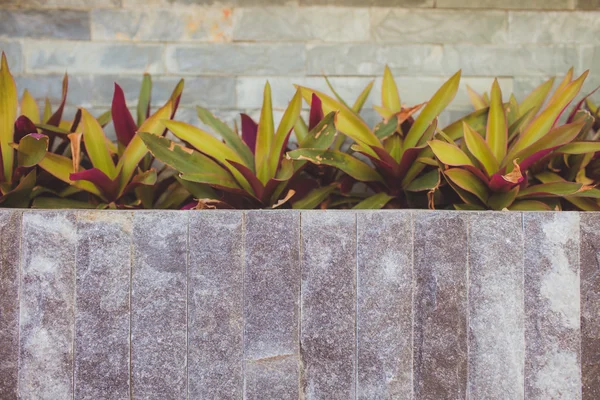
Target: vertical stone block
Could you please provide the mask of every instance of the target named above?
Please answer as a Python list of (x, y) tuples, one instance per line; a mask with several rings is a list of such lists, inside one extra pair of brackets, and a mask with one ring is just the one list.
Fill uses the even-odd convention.
[(414, 382), (414, 398), (419, 399), (465, 398), (467, 383), (467, 316), (468, 312), (467, 291), (467, 213), (429, 212), (415, 212), (414, 217)]
[(18, 361), (19, 339), (19, 289), (21, 246), (21, 231), (22, 215), (21, 211), (4, 209), (0, 211), (0, 399), (16, 399), (18, 391)]
[(91, 211), (77, 213), (76, 299), (75, 332), (75, 399), (128, 398), (130, 393), (130, 289), (132, 212), (124, 212)]
[(132, 294), (131, 303), (131, 345), (132, 391), (134, 398), (179, 399), (187, 399), (187, 322), (186, 318), (187, 298), (187, 263), (188, 213), (180, 212), (157, 211), (143, 212), (139, 211), (134, 214), (133, 237)]
[(357, 398), (362, 399), (388, 399), (397, 398), (410, 399), (412, 395), (412, 295), (412, 220), (410, 212), (396, 211), (357, 212), (357, 379)]
[(22, 266), (20, 310), (19, 392), (22, 399), (61, 399), (73, 397), (73, 346), (74, 324), (75, 270), (75, 259), (77, 243), (75, 213), (68, 211), (28, 211), (23, 214)]
[(469, 395), (471, 399), (498, 398), (524, 399), (524, 332), (523, 243), (522, 214), (514, 212), (485, 212), (469, 214), (469, 291), (468, 295), (469, 313)]
[(302, 251), (301, 324), (301, 353), (303, 368), (301, 380), (302, 390), (301, 396), (308, 400), (319, 399), (349, 399), (355, 397), (356, 377), (355, 363), (356, 335), (356, 219), (354, 214), (349, 212), (314, 212), (302, 212), (301, 220)]
[(242, 399), (243, 378), (243, 213), (235, 211), (199, 211), (189, 213), (188, 324), (188, 391), (190, 399)]
[(587, 400), (594, 400), (600, 398), (600, 272), (600, 213), (583, 213), (581, 215), (580, 281), (580, 300), (581, 314), (580, 318), (581, 328), (581, 361), (582, 383), (582, 399)]
[(524, 213), (524, 267), (525, 279), (524, 283), (525, 303), (525, 397), (529, 399), (581, 399), (580, 340), (580, 306), (579, 251), (580, 228), (579, 213)]
[(250, 211), (246, 214), (244, 294), (244, 338), (246, 382), (245, 398), (251, 399), (278, 400), (298, 398), (299, 362), (299, 335), (300, 265), (300, 213), (286, 210), (284, 211)]

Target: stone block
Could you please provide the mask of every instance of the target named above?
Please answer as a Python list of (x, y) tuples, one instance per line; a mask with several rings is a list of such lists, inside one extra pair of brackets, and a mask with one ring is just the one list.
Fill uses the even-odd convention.
[(524, 213), (524, 267), (525, 279), (524, 283), (525, 303), (525, 398), (538, 399), (581, 399), (580, 306), (579, 254), (580, 224), (578, 213), (564, 212), (560, 213)]
[(234, 75), (291, 75), (304, 73), (306, 60), (305, 47), (301, 44), (287, 44), (241, 43), (239, 44), (199, 44), (194, 46), (176, 45), (167, 45), (167, 70), (171, 73), (199, 75), (221, 75), (225, 74)]
[(188, 398), (199, 399), (207, 398), (230, 399), (242, 399), (243, 387), (243, 284), (244, 265), (243, 214), (235, 211), (197, 211), (189, 213), (188, 322)]
[(22, 52), (21, 43), (14, 41), (10, 41), (0, 40), (0, 53), (4, 52), (7, 58), (7, 60), (11, 73), (14, 74), (22, 72), (23, 68), (22, 61)]
[(469, 288), (468, 293), (469, 315), (469, 371), (468, 394), (469, 398), (501, 398), (524, 399), (524, 353), (525, 355), (523, 243), (522, 214), (514, 212), (493, 212), (469, 213)]
[(356, 392), (356, 218), (353, 213), (332, 211), (328, 212), (308, 211), (302, 213), (301, 228), (302, 245), (301, 332), (301, 355), (302, 359), (301, 398), (312, 399), (342, 399), (355, 398)]
[(65, 10), (6, 9), (0, 9), (0, 36), (16, 38), (57, 39), (80, 40), (90, 40), (90, 22), (89, 13), (83, 11)]
[(600, 268), (600, 214), (583, 212), (581, 216), (580, 270), (580, 295), (581, 351), (582, 399), (587, 400), (593, 400), (600, 397), (600, 348), (600, 276), (598, 272)]
[(129, 212), (90, 211), (77, 213), (76, 293), (74, 360), (75, 398), (86, 399), (113, 398), (127, 398), (130, 393), (130, 286), (131, 264), (131, 238), (133, 214)]
[(75, 312), (75, 291), (77, 240), (75, 213), (68, 211), (28, 211), (23, 214), (22, 241), (22, 261), (20, 303), (19, 340), (19, 396), (24, 399), (45, 399), (49, 400), (73, 397), (73, 359)]
[(0, 398), (11, 399), (16, 399), (18, 394), (19, 324), (19, 314), (20, 310), (19, 297), (20, 266), (21, 257), (22, 211), (12, 210), (0, 210), (0, 293), (3, 293), (0, 297)]
[(133, 253), (131, 307), (132, 311), (131, 326), (131, 358), (132, 390), (136, 397), (145, 398), (176, 399), (187, 399), (187, 262), (188, 220), (189, 214), (180, 212), (150, 211), (135, 213), (133, 223)]
[(573, 4), (571, 0), (504, 0), (500, 2), (493, 0), (436, 0), (436, 8), (462, 8), (485, 9), (534, 9), (538, 10), (567, 9), (573, 9)]
[[(498, 43), (506, 40), (507, 13), (498, 11), (482, 11), (465, 13), (464, 11), (446, 10), (422, 10), (393, 8), (391, 9), (381, 8), (371, 10), (371, 23), (373, 39), (379, 42), (391, 42), (407, 44), (415, 43), (434, 44), (470, 43), (475, 44)], [(457, 29), (458, 25), (462, 29)]]
[(512, 43), (533, 43), (538, 45), (543, 44), (600, 44), (600, 12), (590, 11), (580, 12), (509, 12), (509, 38)]
[(357, 399), (394, 399), (411, 398), (413, 389), (412, 374), (413, 361), (412, 322), (412, 280), (412, 218), (410, 212), (373, 211), (357, 213), (357, 381)]
[(468, 304), (467, 294), (468, 260), (467, 244), (468, 220), (466, 213), (424, 212), (415, 212), (414, 217), (414, 345), (414, 396), (418, 399), (464, 398), (467, 391), (467, 366), (468, 362), (467, 345), (467, 326)]
[(369, 25), (369, 10), (365, 8), (351, 8), (347, 7), (335, 8), (325, 8), (309, 7), (305, 8), (291, 7), (255, 7), (236, 9), (235, 15), (235, 25), (233, 36), (236, 41), (249, 41), (266, 42), (289, 41), (300, 42), (314, 40), (324, 42), (364, 42), (370, 39)]

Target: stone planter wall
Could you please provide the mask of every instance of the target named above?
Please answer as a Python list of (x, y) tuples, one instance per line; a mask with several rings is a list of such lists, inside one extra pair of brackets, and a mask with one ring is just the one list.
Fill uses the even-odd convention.
[(0, 399), (380, 399), (600, 399), (600, 213), (560, 213), (384, 211), (377, 212), (319, 211), (180, 212), (176, 211), (0, 211)]

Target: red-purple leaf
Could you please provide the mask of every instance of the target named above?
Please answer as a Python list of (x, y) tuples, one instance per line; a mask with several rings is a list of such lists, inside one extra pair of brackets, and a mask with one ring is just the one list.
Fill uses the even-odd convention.
[(310, 131), (319, 124), (319, 123), (324, 117), (324, 112), (323, 112), (321, 99), (313, 92), (312, 97), (309, 118), (309, 123), (308, 130)]
[(116, 135), (118, 140), (123, 146), (127, 146), (134, 136), (137, 130), (136, 124), (127, 106), (123, 90), (116, 82), (114, 85), (114, 92), (111, 111), (112, 111), (112, 117)]
[(402, 156), (398, 169), (398, 173), (397, 174), (400, 179), (403, 179), (406, 174), (408, 170), (414, 163), (418, 156), (421, 152), (426, 146), (422, 146), (420, 147), (415, 147), (406, 149)]
[(15, 143), (19, 143), (21, 139), (25, 136), (29, 134), (37, 134), (38, 131), (34, 123), (25, 115), (20, 115), (22, 116), (18, 117), (14, 124), (14, 139), (13, 139)]
[(587, 98), (591, 96), (593, 94), (599, 89), (600, 89), (600, 85), (580, 100), (572, 110), (567, 120), (566, 124), (572, 123), (575, 117), (576, 113), (580, 110), (582, 105), (583, 105)]
[(109, 201), (115, 201), (118, 193), (119, 185), (119, 179), (117, 178), (113, 181), (103, 172), (97, 168), (92, 168), (84, 171), (69, 174), (69, 179), (73, 181), (83, 180), (91, 182), (99, 188)]
[(65, 73), (62, 84), (62, 95), (61, 102), (58, 108), (54, 114), (45, 122), (46, 124), (58, 127), (62, 118), (63, 113), (66, 102), (68, 89), (68, 77), (66, 73)]
[(264, 192), (264, 186), (256, 176), (250, 169), (243, 165), (234, 161), (227, 160), (231, 165), (237, 169), (248, 182), (252, 188), (254, 192), (254, 196), (258, 199), (262, 201), (262, 199)]
[(531, 155), (524, 160), (520, 163), (519, 164), (520, 168), (525, 171), (538, 161), (545, 157), (547, 155), (560, 146), (555, 146), (550, 148), (539, 151)]
[(254, 155), (255, 153), (256, 141), (258, 129), (258, 125), (246, 114), (241, 114), (241, 121), (242, 139), (251, 150)]

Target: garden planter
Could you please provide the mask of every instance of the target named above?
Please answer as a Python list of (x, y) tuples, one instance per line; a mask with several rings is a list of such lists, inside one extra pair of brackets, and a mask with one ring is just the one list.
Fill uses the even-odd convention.
[(600, 399), (600, 214), (563, 212), (331, 211), (29, 211), (1, 210), (0, 398), (5, 399), (209, 399), (524, 399)]

